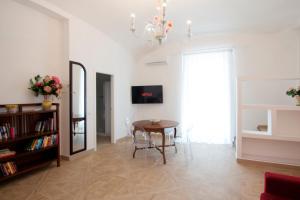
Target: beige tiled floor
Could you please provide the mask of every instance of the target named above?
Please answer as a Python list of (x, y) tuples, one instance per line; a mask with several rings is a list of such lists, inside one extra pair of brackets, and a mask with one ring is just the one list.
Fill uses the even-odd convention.
[(215, 145), (193, 144), (193, 160), (187, 158), (183, 152), (183, 148), (179, 148), (179, 152), (175, 154), (173, 149), (168, 149), (167, 156), (167, 164), (163, 166), (160, 154), (155, 149), (147, 153), (141, 151), (137, 153), (136, 159), (132, 159), (130, 143), (125, 141), (115, 145), (107, 144), (101, 146), (99, 150), (91, 155), (69, 162), (65, 160), (60, 168), (56, 168), (54, 164), (46, 169), (40, 170), (12, 181), (0, 185), (0, 200), (26, 199), (31, 200), (46, 200), (51, 199), (56, 200), (60, 199), (69, 200), (99, 199), (146, 200), (158, 200), (169, 199), (176, 200), (197, 199), (212, 200), (216, 199), (225, 200), (234, 200), (239, 199), (243, 200), (254, 199), (258, 199), (260, 194), (263, 189), (263, 175), (265, 171), (271, 171), (300, 176), (300, 170), (290, 169), (283, 167), (272, 167), (250, 164), (241, 164), (237, 163), (234, 157), (234, 149), (226, 145)]
[(111, 137), (109, 136), (101, 136), (97, 135), (97, 147), (100, 147), (102, 143), (103, 144), (110, 144), (111, 142)]

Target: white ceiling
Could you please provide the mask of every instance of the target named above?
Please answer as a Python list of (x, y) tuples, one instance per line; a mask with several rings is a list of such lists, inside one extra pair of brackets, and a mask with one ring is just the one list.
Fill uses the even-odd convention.
[[(298, 26), (300, 23), (300, 0), (168, 0), (167, 18), (173, 20), (175, 25), (174, 29), (170, 32), (168, 37), (171, 39), (185, 38), (186, 28), (186, 20), (190, 18), (193, 22), (193, 34), (196, 35), (205, 33), (234, 32), (271, 32)], [(46, 0), (93, 25), (110, 36), (116, 41), (128, 48), (135, 50), (139, 50), (147, 46), (145, 38), (141, 39), (143, 35), (143, 29), (146, 21), (152, 19), (156, 12), (155, 6), (157, 0)], [(134, 38), (129, 31), (130, 13), (134, 12), (137, 15), (137, 30), (138, 38)]]

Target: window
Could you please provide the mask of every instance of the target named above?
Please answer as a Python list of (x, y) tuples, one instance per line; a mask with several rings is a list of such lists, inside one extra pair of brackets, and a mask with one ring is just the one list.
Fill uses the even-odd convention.
[(183, 57), (183, 92), (182, 117), (183, 131), (191, 130), (189, 131), (189, 135), (192, 142), (196, 142), (216, 144), (228, 144), (232, 142), (232, 140), (234, 129), (234, 117), (235, 119), (234, 104), (233, 69), (232, 65), (233, 55), (232, 50), (223, 50), (207, 51), (190, 54), (185, 54)]

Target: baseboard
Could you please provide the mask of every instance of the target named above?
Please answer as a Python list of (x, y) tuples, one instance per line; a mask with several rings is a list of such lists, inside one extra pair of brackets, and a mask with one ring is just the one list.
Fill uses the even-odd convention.
[(252, 160), (242, 159), (238, 158), (237, 161), (238, 163), (245, 164), (259, 165), (261, 166), (278, 167), (282, 167), (290, 169), (298, 169), (299, 171), (300, 167), (300, 166), (295, 166), (286, 164), (272, 163), (262, 161), (258, 161)]
[(111, 137), (111, 135), (98, 134), (97, 135), (97, 136), (106, 137)]
[(67, 161), (72, 161), (80, 158), (85, 157), (94, 153), (95, 153), (95, 150), (93, 149), (89, 149), (91, 150), (83, 151), (82, 152), (69, 156), (65, 156), (61, 155), (61, 159)]

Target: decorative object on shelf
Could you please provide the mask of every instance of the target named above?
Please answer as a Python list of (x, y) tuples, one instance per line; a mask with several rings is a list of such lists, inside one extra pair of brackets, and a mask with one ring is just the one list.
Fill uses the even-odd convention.
[(48, 75), (43, 78), (39, 74), (32, 79), (30, 79), (30, 88), (28, 88), (34, 92), (36, 96), (41, 95), (45, 96), (44, 97), (44, 102), (43, 100), (42, 106), (44, 110), (48, 110), (51, 109), (52, 105), (51, 95), (53, 95), (58, 98), (60, 97), (61, 92), (62, 88), (62, 84), (60, 80), (57, 76), (50, 76)]
[[(169, 20), (166, 19), (167, 0), (157, 0), (157, 4), (156, 8), (158, 12), (158, 14), (157, 15), (153, 17), (153, 19), (147, 22), (145, 28), (145, 33), (150, 36), (150, 40), (148, 41), (154, 42), (152, 41), (157, 40), (160, 45), (161, 45), (164, 40), (166, 40), (168, 33), (174, 26), (173, 21)], [(131, 19), (130, 26), (130, 30), (134, 35), (136, 31), (136, 16), (133, 12), (130, 17)], [(192, 22), (191, 20), (187, 20), (187, 35), (190, 39), (192, 35), (192, 31), (191, 26)]]
[(285, 93), (289, 96), (291, 96), (291, 97), (296, 99), (297, 106), (300, 106), (300, 86), (297, 87), (299, 88), (292, 88), (294, 87), (289, 88), (289, 90)]
[(7, 112), (11, 113), (15, 113), (18, 112), (18, 105), (14, 104), (8, 104), (5, 106), (7, 110)]
[(153, 119), (151, 120), (150, 120), (153, 125), (158, 124), (159, 124), (161, 120), (157, 119)]
[(53, 101), (50, 99), (49, 95), (44, 95), (44, 99), (42, 103), (42, 108), (45, 110), (50, 110), (52, 106)]
[(258, 125), (257, 128), (257, 130), (263, 132), (267, 132), (268, 130), (268, 125)]
[(295, 97), (297, 105), (296, 103), (296, 105), (299, 106), (300, 106), (300, 96), (298, 95), (296, 96)]

